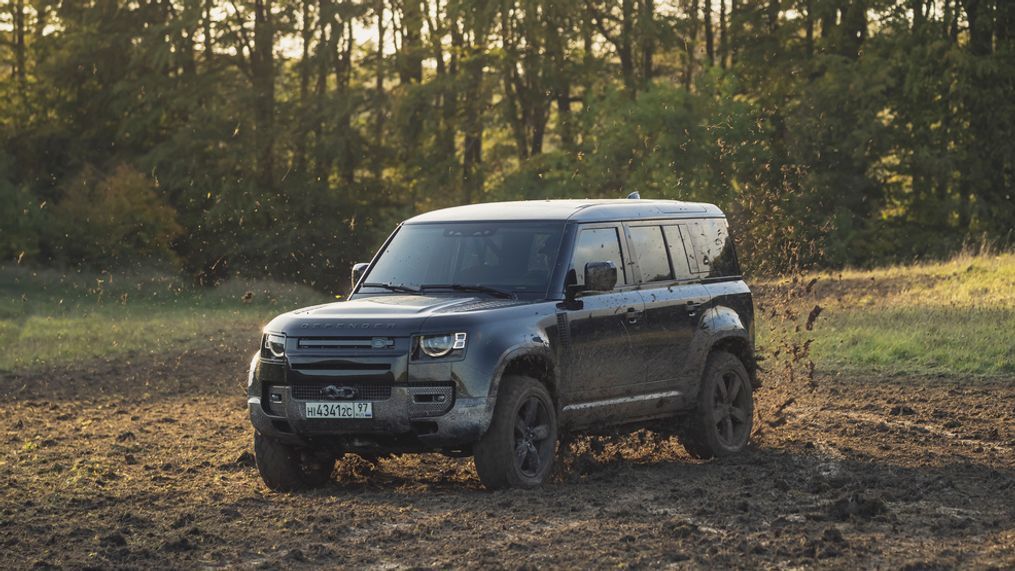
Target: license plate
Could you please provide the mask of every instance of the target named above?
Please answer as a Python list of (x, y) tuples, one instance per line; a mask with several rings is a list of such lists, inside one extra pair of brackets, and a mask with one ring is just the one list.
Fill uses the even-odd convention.
[(306, 418), (311, 419), (320, 419), (324, 418), (333, 419), (368, 419), (373, 418), (372, 403), (368, 402), (306, 402), (305, 406)]

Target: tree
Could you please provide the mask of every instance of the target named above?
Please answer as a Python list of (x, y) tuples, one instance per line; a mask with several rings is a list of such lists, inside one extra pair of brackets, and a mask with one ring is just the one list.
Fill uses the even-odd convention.
[[(396, 221), (421, 210), (493, 198), (612, 197), (636, 189), (644, 195), (717, 201), (739, 222), (743, 250), (757, 271), (875, 262), (920, 255), (945, 256), (973, 237), (1011, 245), (1015, 178), (1015, 3), (992, 0), (685, 0), (664, 4), (649, 0), (151, 0), (143, 2), (12, 0), (0, 7), (0, 190), (4, 200), (0, 253), (40, 263), (112, 264), (129, 254), (104, 255), (101, 248), (79, 249), (62, 234), (74, 211), (114, 187), (153, 208), (138, 206), (180, 226), (159, 256), (178, 259), (197, 279), (210, 282), (240, 271), (320, 284), (344, 281), (348, 263), (377, 245)], [(141, 252), (153, 247), (126, 241)]]

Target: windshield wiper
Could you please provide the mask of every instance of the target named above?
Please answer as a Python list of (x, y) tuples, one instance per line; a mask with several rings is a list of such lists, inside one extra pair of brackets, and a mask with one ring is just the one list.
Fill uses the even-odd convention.
[(487, 293), (496, 297), (510, 299), (517, 299), (516, 294), (505, 290), (487, 286), (479, 285), (455, 284), (427, 284), (419, 286), (420, 291), (431, 289), (448, 289), (456, 291)]
[(418, 294), (421, 293), (421, 289), (416, 289), (408, 286), (388, 283), (365, 283), (360, 287), (374, 287), (386, 289), (394, 292)]

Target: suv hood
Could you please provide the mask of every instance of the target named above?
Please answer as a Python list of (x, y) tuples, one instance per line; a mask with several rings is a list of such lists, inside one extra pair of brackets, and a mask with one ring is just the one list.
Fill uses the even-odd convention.
[(425, 321), (435, 314), (459, 313), (493, 309), (529, 303), (521, 300), (416, 295), (379, 295), (299, 309), (276, 317), (265, 327), (265, 331), (286, 334), (290, 336), (372, 336), (376, 335), (397, 336), (406, 335), (420, 331)]

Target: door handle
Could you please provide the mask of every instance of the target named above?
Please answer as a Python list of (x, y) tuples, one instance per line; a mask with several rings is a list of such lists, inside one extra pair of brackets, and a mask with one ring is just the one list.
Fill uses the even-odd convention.
[(630, 324), (636, 324), (641, 316), (642, 312), (634, 307), (629, 307), (626, 311), (627, 322)]

